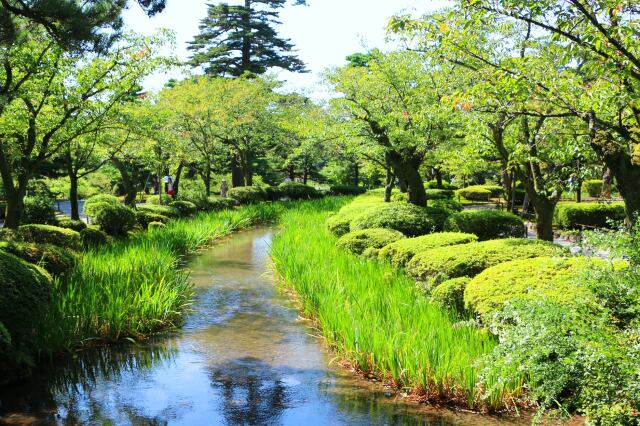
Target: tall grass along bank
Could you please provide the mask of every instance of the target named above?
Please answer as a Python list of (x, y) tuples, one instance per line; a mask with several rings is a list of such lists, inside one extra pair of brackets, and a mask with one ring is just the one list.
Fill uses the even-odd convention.
[(56, 281), (53, 304), (49, 312), (41, 337), (43, 341), (41, 347), (52, 353), (62, 350), (85, 346), (95, 341), (116, 341), (126, 338), (139, 338), (156, 331), (168, 329), (179, 325), (193, 298), (193, 290), (188, 278), (188, 272), (182, 268), (182, 256), (193, 252), (234, 231), (257, 224), (275, 220), (283, 207), (278, 204), (262, 204), (238, 209), (199, 215), (193, 218), (171, 222), (167, 227), (139, 233), (110, 245), (87, 252), (68, 278)]
[[(498, 410), (507, 407), (511, 398), (521, 393), (522, 381), (518, 380), (497, 386), (491, 377), (481, 377), (482, 366), (479, 361), (496, 346), (496, 342), (490, 335), (460, 322), (452, 314), (429, 302), (404, 274), (387, 263), (365, 260), (335, 247), (336, 238), (326, 230), (325, 223), (329, 211), (338, 209), (344, 200), (326, 199), (302, 204), (283, 213), (281, 220), (282, 230), (275, 238), (271, 249), (274, 262), (284, 284), (294, 289), (299, 296), (304, 314), (316, 320), (330, 346), (342, 357), (364, 372), (376, 374), (399, 388), (410, 388), (412, 392), (427, 400), (452, 403), (477, 409)], [(488, 387), (500, 389), (489, 394), (483, 391)], [(515, 371), (512, 377), (519, 377)]]

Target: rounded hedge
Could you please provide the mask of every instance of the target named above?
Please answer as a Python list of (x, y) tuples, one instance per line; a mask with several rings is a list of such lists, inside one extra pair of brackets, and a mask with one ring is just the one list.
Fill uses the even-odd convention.
[(407, 236), (417, 236), (431, 233), (435, 226), (434, 221), (430, 218), (426, 209), (407, 203), (382, 203), (377, 205), (373, 205), (354, 217), (350, 224), (350, 230), (357, 230), (377, 228), (385, 228), (397, 230)]
[(57, 226), (63, 228), (71, 229), (75, 231), (80, 232), (81, 230), (86, 228), (87, 226), (85, 222), (81, 220), (74, 220), (70, 218), (66, 217), (62, 217), (64, 218), (59, 218), (58, 221)]
[(206, 205), (206, 211), (218, 211), (232, 208), (238, 205), (237, 201), (231, 198), (225, 198), (217, 196), (211, 196), (207, 198)]
[(240, 204), (251, 204), (266, 201), (268, 197), (266, 191), (260, 187), (248, 186), (243, 187), (237, 187), (230, 189), (228, 193), (229, 197), (235, 200)]
[(604, 185), (602, 180), (587, 180), (582, 183), (582, 191), (588, 193), (590, 197), (599, 198), (602, 194)]
[(135, 212), (136, 220), (137, 224), (143, 229), (147, 229), (151, 222), (157, 222), (166, 223), (171, 220), (169, 217), (155, 213), (153, 213), (146, 211), (139, 210)]
[(294, 200), (307, 199), (311, 199), (318, 198), (319, 194), (317, 190), (313, 187), (301, 183), (293, 182), (289, 182), (285, 183), (278, 184), (278, 189), (284, 197)]
[(436, 285), (449, 279), (465, 276), (473, 277), (484, 270), (497, 264), (513, 260), (545, 256), (562, 256), (568, 253), (567, 249), (546, 241), (532, 240), (520, 238), (494, 240), (435, 248), (416, 254), (408, 264), (407, 269), (410, 275), (430, 285)]
[(368, 249), (381, 249), (389, 244), (402, 239), (406, 237), (401, 232), (390, 229), (374, 228), (376, 229), (367, 229), (350, 232), (342, 236), (336, 243), (337, 247), (344, 249), (356, 254), (361, 254)]
[(362, 194), (366, 192), (365, 188), (359, 186), (347, 185), (335, 185), (330, 187), (329, 191), (331, 195), (358, 195)]
[(185, 217), (194, 216), (197, 212), (198, 208), (194, 203), (187, 201), (174, 201), (169, 204), (169, 206), (174, 208), (179, 211), (180, 216)]
[(432, 200), (451, 199), (454, 197), (454, 191), (449, 189), (426, 189), (425, 191), (428, 200)]
[(452, 215), (445, 221), (444, 229), (447, 231), (471, 233), (477, 235), (480, 241), (499, 238), (517, 237), (524, 237), (526, 230), (523, 220), (518, 216), (511, 213), (495, 210), (484, 210), (466, 210)]
[(44, 197), (24, 197), (24, 209), (21, 218), (21, 222), (27, 224), (48, 224), (52, 225), (57, 223), (55, 210), (51, 199)]
[(116, 205), (108, 205), (98, 211), (94, 219), (94, 223), (100, 227), (100, 229), (110, 235), (119, 236), (123, 236), (127, 235), (127, 232), (134, 228), (136, 224), (136, 216), (133, 210), (123, 205), (118, 204)]
[(112, 195), (106, 194), (99, 194), (88, 198), (85, 202), (83, 208), (85, 215), (91, 218), (95, 217), (98, 211), (106, 205), (115, 205), (120, 204), (118, 198)]
[(351, 231), (350, 226), (353, 219), (357, 216), (370, 208), (380, 205), (380, 202), (376, 203), (370, 202), (363, 203), (355, 201), (343, 207), (336, 213), (328, 218), (326, 224), (328, 229), (336, 236), (341, 236)]
[(180, 212), (175, 208), (170, 206), (164, 205), (154, 205), (145, 204), (136, 206), (137, 211), (140, 211), (157, 214), (171, 218), (177, 218), (180, 216)]
[(487, 201), (491, 199), (492, 193), (489, 189), (487, 189), (482, 186), (468, 186), (470, 187), (463, 188), (456, 191), (456, 195), (460, 196), (468, 200), (475, 201)]
[(471, 280), (469, 277), (458, 277), (444, 282), (434, 288), (431, 294), (431, 300), (432, 302), (461, 314), (465, 313), (464, 293), (466, 288)]
[(619, 203), (584, 202), (582, 203), (561, 203), (556, 206), (554, 217), (555, 224), (562, 229), (579, 229), (583, 227), (610, 228), (615, 222), (622, 222), (626, 217), (624, 203)]
[(588, 290), (575, 284), (575, 276), (589, 266), (604, 262), (600, 259), (581, 257), (558, 258), (552, 257), (537, 257), (530, 259), (518, 259), (496, 265), (485, 270), (472, 279), (465, 290), (464, 297), (465, 306), (485, 319), (489, 319), (490, 315), (502, 308), (504, 304), (510, 301), (526, 299), (536, 299), (543, 295), (557, 302), (572, 305), (578, 300), (587, 300), (590, 294)]
[(82, 245), (85, 250), (93, 249), (99, 246), (106, 244), (108, 240), (106, 233), (98, 229), (89, 227), (79, 232), (82, 241)]
[(477, 241), (477, 237), (471, 234), (446, 232), (444, 233), (436, 233), (414, 238), (403, 239), (392, 243), (382, 248), (379, 253), (379, 258), (383, 260), (388, 260), (393, 265), (397, 267), (403, 267), (418, 253), (426, 251), (434, 248), (469, 243)]
[(79, 233), (71, 229), (57, 227), (57, 226), (37, 224), (31, 224), (29, 225), (23, 225), (18, 228), (16, 232), (17, 239), (24, 242), (44, 244), (49, 244), (74, 250), (80, 250), (81, 246), (81, 241)]
[[(161, 195), (163, 196), (157, 195), (153, 195), (147, 196), (145, 200), (147, 204), (158, 205), (168, 205), (174, 201), (174, 200), (171, 196), (164, 194)], [(162, 203), (159, 201), (162, 200)]]
[(451, 211), (452, 212), (460, 212), (464, 210), (463, 205), (459, 202), (455, 200), (451, 199), (439, 199), (437, 200), (432, 200), (428, 202), (428, 207), (443, 208)]
[(447, 208), (437, 204), (436, 205), (434, 200), (434, 205), (429, 204), (425, 209), (427, 214), (434, 224), (433, 229), (434, 232), (440, 232), (444, 231), (444, 227), (447, 219), (456, 212)]
[(22, 259), (27, 262), (38, 265), (53, 275), (60, 276), (65, 276), (73, 269), (77, 262), (77, 257), (75, 253), (67, 249), (49, 244), (41, 244), (14, 242), (2, 242), (0, 245), (0, 251), (6, 252)]

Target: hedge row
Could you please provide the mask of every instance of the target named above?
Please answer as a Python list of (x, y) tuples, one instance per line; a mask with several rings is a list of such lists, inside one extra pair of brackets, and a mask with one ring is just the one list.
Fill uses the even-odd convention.
[(625, 209), (623, 203), (612, 203), (587, 202), (583, 203), (561, 203), (557, 205), (554, 218), (556, 226), (563, 229), (578, 229), (585, 227), (607, 228), (616, 223), (625, 220)]
[(406, 238), (401, 232), (390, 229), (375, 228), (373, 229), (366, 229), (349, 232), (338, 239), (336, 243), (338, 247), (349, 251), (355, 254), (362, 254), (366, 252), (369, 257), (384, 247), (399, 240)]
[(413, 238), (403, 239), (384, 246), (379, 253), (379, 259), (388, 261), (393, 265), (399, 267), (404, 267), (417, 254), (435, 248), (468, 243), (477, 241), (477, 237), (471, 234), (446, 232), (444, 233), (437, 233)]

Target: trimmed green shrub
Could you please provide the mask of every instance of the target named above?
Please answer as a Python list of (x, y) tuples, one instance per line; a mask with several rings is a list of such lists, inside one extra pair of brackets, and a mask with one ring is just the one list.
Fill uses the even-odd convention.
[(335, 185), (331, 186), (329, 191), (331, 195), (359, 195), (365, 193), (366, 189), (362, 187), (349, 185)]
[(382, 248), (379, 253), (379, 258), (383, 260), (388, 260), (393, 265), (397, 267), (403, 267), (418, 253), (439, 247), (476, 242), (477, 238), (475, 235), (462, 233), (436, 233), (414, 238), (403, 239), (392, 243)]
[(472, 278), (467, 277), (460, 277), (448, 280), (435, 287), (431, 294), (431, 302), (450, 309), (462, 315), (465, 311), (464, 296), (465, 290)]
[(251, 204), (266, 201), (267, 199), (267, 194), (265, 190), (259, 187), (251, 186), (241, 187), (231, 188), (228, 193), (229, 197), (235, 200), (240, 204)]
[(293, 182), (288, 182), (286, 183), (282, 183), (278, 186), (278, 190), (282, 193), (283, 196), (293, 200), (307, 199), (311, 199), (318, 198), (319, 194), (317, 190), (313, 187), (301, 183)]
[(359, 197), (351, 203), (343, 207), (335, 214), (329, 217), (326, 224), (330, 232), (337, 236), (341, 236), (351, 231), (350, 224), (354, 218), (368, 209), (383, 204), (380, 202), (375, 203), (371, 202), (357, 202), (360, 197)]
[(463, 188), (456, 191), (456, 195), (460, 196), (468, 200), (475, 201), (489, 201), (492, 194), (490, 190), (485, 188), (482, 186), (468, 186), (470, 187)]
[(151, 222), (157, 222), (166, 223), (171, 220), (169, 217), (155, 213), (153, 213), (146, 211), (139, 210), (135, 212), (136, 217), (136, 221), (143, 229), (147, 229)]
[(5, 382), (19, 375), (30, 361), (30, 356), (36, 349), (36, 336), (49, 307), (52, 294), (51, 282), (46, 272), (34, 265), (30, 264), (11, 254), (0, 251), (0, 316), (4, 343), (4, 348), (0, 352), (0, 383)]
[(543, 297), (554, 302), (569, 305), (577, 304), (578, 300), (585, 301), (591, 297), (588, 288), (575, 285), (575, 277), (587, 267), (605, 262), (599, 259), (583, 257), (558, 258), (546, 257), (536, 257), (538, 258), (512, 260), (486, 269), (471, 280), (464, 293), (464, 301), (467, 308), (480, 315), (484, 320), (488, 320), (494, 312), (501, 309), (505, 303), (517, 300), (536, 300)]
[(57, 223), (55, 211), (52, 199), (41, 196), (34, 197), (24, 197), (24, 209), (22, 213), (21, 222), (25, 224), (44, 224), (53, 225)]
[(426, 191), (427, 199), (430, 200), (453, 199), (454, 195), (454, 191), (449, 189), (428, 189)]
[(100, 209), (106, 205), (115, 205), (120, 204), (118, 198), (112, 195), (106, 194), (98, 194), (87, 199), (84, 204), (83, 210), (86, 216), (93, 218), (97, 213)]
[(144, 205), (139, 205), (135, 208), (139, 211), (142, 211), (157, 214), (171, 218), (177, 218), (180, 216), (180, 212), (175, 208), (170, 206), (164, 205), (156, 205), (142, 204)]
[(382, 203), (368, 208), (361, 213), (355, 216), (350, 225), (350, 230), (357, 230), (377, 228), (385, 228), (397, 230), (407, 236), (417, 236), (431, 233), (435, 226), (434, 222), (430, 217), (426, 209), (407, 203)]
[(63, 228), (71, 229), (78, 232), (87, 227), (86, 223), (84, 221), (80, 220), (74, 220), (70, 218), (66, 217), (63, 217), (58, 219), (58, 221), (57, 226)]
[(187, 201), (175, 201), (171, 203), (170, 202), (169, 206), (177, 209), (182, 217), (187, 217), (195, 215), (198, 209), (194, 203)]
[(587, 180), (582, 183), (582, 191), (586, 192), (591, 197), (597, 198), (601, 196), (603, 191), (603, 187), (604, 185), (602, 180)]
[(426, 189), (444, 189), (453, 190), (455, 189), (451, 184), (450, 182), (443, 180), (442, 181), (442, 188), (439, 188), (438, 185), (437, 180), (431, 180), (426, 182), (425, 181), (424, 185)]
[(237, 201), (231, 198), (225, 198), (217, 196), (210, 196), (207, 200), (207, 206), (206, 211), (218, 211), (232, 208), (238, 205)]
[(430, 200), (428, 203), (428, 207), (443, 208), (452, 212), (460, 212), (464, 210), (463, 205), (459, 202), (455, 200), (451, 199), (440, 199), (436, 200)]
[(71, 251), (64, 248), (48, 244), (40, 244), (16, 242), (2, 242), (0, 245), (0, 250), (18, 257), (30, 263), (35, 264), (40, 266), (53, 275), (60, 276), (64, 276), (74, 267), (77, 262), (77, 256)]
[(136, 216), (134, 210), (120, 204), (115, 205), (108, 205), (98, 211), (93, 222), (100, 227), (100, 229), (110, 235), (119, 236), (123, 236), (127, 235), (127, 232), (134, 228), (136, 224)]
[[(375, 228), (377, 229), (366, 229), (350, 232), (342, 236), (336, 243), (337, 247), (344, 249), (356, 254), (361, 254), (368, 249), (381, 249), (389, 244), (399, 240), (405, 238), (401, 232), (390, 229)], [(368, 256), (372, 256), (374, 254), (369, 251)]]
[(18, 240), (25, 242), (44, 244), (51, 244), (56, 246), (68, 248), (72, 250), (79, 250), (81, 246), (80, 236), (78, 232), (70, 229), (50, 225), (34, 224), (23, 225), (18, 228), (16, 232), (16, 236)]
[(479, 186), (483, 188), (490, 191), (491, 195), (491, 198), (495, 198), (502, 197), (504, 194), (504, 189), (503, 187), (499, 185), (485, 184), (486, 185), (481, 185)]
[(283, 191), (277, 186), (269, 186), (265, 188), (267, 199), (267, 200), (272, 201), (278, 201), (285, 197), (284, 196)]
[(165, 228), (166, 226), (164, 223), (160, 222), (152, 222), (150, 223), (149, 224), (148, 229), (151, 230), (151, 231)]
[(478, 236), (480, 241), (499, 238), (516, 237), (524, 237), (526, 229), (523, 221), (519, 216), (506, 212), (495, 210), (467, 210), (452, 215), (445, 221), (444, 228), (446, 231), (470, 233)]
[(433, 223), (433, 232), (440, 232), (444, 231), (444, 227), (447, 220), (451, 215), (455, 213), (454, 211), (443, 207), (441, 207), (436, 204), (434, 205), (429, 205), (425, 209), (429, 217)]
[[(145, 200), (147, 204), (158, 205), (168, 205), (174, 201), (174, 200), (171, 196), (164, 194), (161, 195), (163, 196), (157, 195), (153, 195), (147, 196)], [(162, 196), (162, 203), (160, 203), (160, 200)]]
[(82, 241), (82, 245), (85, 250), (93, 249), (102, 245), (106, 244), (108, 240), (107, 234), (99, 229), (89, 227), (79, 232)]
[(556, 206), (554, 218), (555, 224), (562, 229), (579, 229), (584, 226), (588, 227), (605, 228), (610, 228), (613, 222), (622, 222), (626, 217), (623, 203), (610, 203), (590, 202), (588, 203), (561, 203)]
[(512, 238), (449, 246), (437, 248), (417, 253), (408, 264), (407, 269), (412, 276), (430, 285), (436, 285), (449, 279), (464, 276), (473, 277), (489, 267), (512, 260), (546, 256), (554, 257), (567, 254), (568, 250), (550, 242), (517, 238)]

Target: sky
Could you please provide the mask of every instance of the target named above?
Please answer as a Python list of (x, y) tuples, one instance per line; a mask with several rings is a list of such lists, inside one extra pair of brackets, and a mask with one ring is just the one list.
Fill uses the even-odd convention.
[[(281, 12), (280, 35), (291, 40), (296, 47), (298, 56), (306, 63), (310, 73), (296, 74), (280, 70), (275, 73), (281, 81), (285, 81), (285, 90), (290, 91), (297, 91), (313, 97), (322, 97), (326, 90), (321, 82), (321, 73), (330, 67), (344, 65), (346, 56), (376, 47), (385, 50), (391, 49), (393, 45), (385, 41), (385, 26), (389, 17), (399, 12), (422, 13), (442, 7), (445, 2), (430, 0), (308, 0), (309, 6), (286, 6)], [(132, 31), (145, 34), (153, 34), (160, 28), (167, 28), (175, 33), (177, 45), (174, 54), (185, 61), (188, 57), (187, 44), (198, 32), (199, 21), (206, 15), (208, 0), (167, 0), (167, 8), (160, 14), (151, 18), (147, 17), (137, 5), (132, 5), (124, 14), (125, 25)], [(160, 90), (168, 78), (181, 76), (180, 71), (175, 71), (170, 74), (156, 74), (147, 79), (144, 84), (146, 90), (153, 91)], [(237, 0), (231, 0), (227, 3), (237, 3)]]

